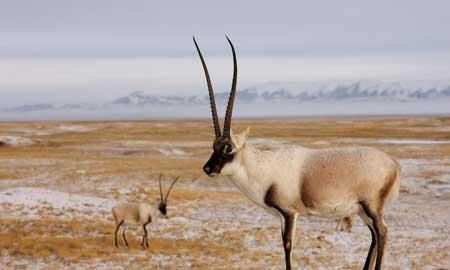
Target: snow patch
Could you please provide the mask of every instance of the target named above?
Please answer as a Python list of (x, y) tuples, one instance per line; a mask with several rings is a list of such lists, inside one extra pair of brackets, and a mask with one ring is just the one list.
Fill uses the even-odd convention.
[(60, 131), (67, 132), (80, 132), (80, 133), (92, 131), (93, 129), (94, 128), (89, 128), (84, 126), (78, 125), (61, 125), (57, 127)]
[(20, 127), (11, 129), (11, 131), (19, 133), (23, 135), (30, 136), (44, 136), (61, 133), (68, 132), (78, 132), (82, 133), (85, 132), (89, 132), (94, 130), (97, 128), (88, 127), (80, 125), (60, 124), (62, 125), (54, 126), (46, 126), (38, 125), (27, 127)]
[(394, 144), (450, 144), (450, 140), (433, 140), (405, 139), (382, 139), (378, 140), (379, 143)]
[(132, 141), (122, 141), (116, 142), (120, 145), (118, 146), (131, 147), (153, 147), (157, 146), (162, 147), (187, 147), (194, 148), (199, 147), (210, 146), (210, 142), (196, 141), (189, 142), (183, 141), (150, 141), (138, 140), (134, 140)]
[(31, 145), (35, 143), (34, 141), (28, 138), (19, 136), (0, 136), (0, 143), (3, 143), (7, 145), (14, 146), (20, 146)]
[(342, 143), (359, 144), (396, 144), (407, 145), (405, 144), (412, 145), (423, 145), (444, 144), (450, 144), (450, 140), (437, 140), (415, 139), (408, 139), (386, 138), (382, 139), (364, 138), (354, 138), (348, 137), (350, 138), (340, 138), (335, 141), (337, 141)]
[(159, 148), (158, 150), (162, 155), (167, 156), (176, 156), (178, 157), (189, 156), (189, 153), (186, 152), (180, 149), (174, 148)]
[(0, 204), (10, 204), (16, 206), (22, 206), (26, 208), (28, 214), (32, 217), (39, 217), (39, 208), (50, 208), (62, 211), (64, 218), (72, 218), (73, 215), (93, 218), (94, 215), (101, 215), (102, 212), (109, 212), (115, 203), (113, 200), (90, 196), (79, 195), (41, 188), (19, 187), (0, 191)]
[(311, 144), (313, 145), (330, 145), (330, 142), (323, 140), (318, 140), (320, 141), (316, 141)]

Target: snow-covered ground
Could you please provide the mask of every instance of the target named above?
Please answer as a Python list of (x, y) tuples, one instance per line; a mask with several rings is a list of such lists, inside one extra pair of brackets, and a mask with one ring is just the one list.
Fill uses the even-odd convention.
[[(27, 219), (32, 219), (41, 218), (43, 214), (38, 211), (43, 207), (52, 211), (52, 215), (58, 212), (58, 218), (69, 219), (77, 218), (88, 219), (96, 218), (101, 214), (110, 213), (111, 209), (114, 204), (112, 200), (103, 198), (74, 194), (41, 188), (25, 187), (19, 187), (0, 191), (0, 205), (9, 205), (11, 209), (2, 215), (6, 214), (16, 218)], [(21, 212), (14, 211), (20, 207)]]
[[(203, 176), (199, 167), (209, 155), (211, 143), (204, 140), (184, 141), (181, 136), (173, 140), (150, 140), (121, 137), (113, 141), (101, 136), (98, 141), (64, 146), (53, 142), (44, 144), (46, 151), (25, 153), (25, 145), (14, 147), (18, 154), (0, 155), (0, 269), (241, 269), (284, 269), (284, 259), (279, 220), (253, 204), (232, 185), (224, 179), (214, 179)], [(450, 269), (450, 157), (434, 153), (450, 147), (448, 140), (428, 138), (339, 138), (319, 137), (311, 139), (310, 146), (319, 147), (341, 145), (374, 145), (394, 151), (407, 149), (398, 158), (402, 168), (401, 192), (399, 200), (386, 208), (385, 215), (389, 230), (389, 241), (384, 270), (427, 270)], [(370, 242), (370, 231), (357, 217), (351, 232), (335, 231), (336, 221), (310, 217), (299, 217), (297, 225), (297, 233), (293, 255), (294, 269), (320, 270), (343, 269), (361, 270)], [(139, 250), (140, 228), (130, 228), (127, 232), (131, 247), (115, 249), (112, 241), (114, 226), (110, 209), (115, 203), (124, 201), (157, 203), (159, 196), (157, 177), (162, 169), (173, 175), (181, 174), (182, 178), (175, 187), (169, 200), (168, 218), (149, 225), (150, 249)], [(45, 141), (45, 135), (37, 135), (35, 130), (48, 131), (63, 126), (66, 132), (75, 132), (74, 136), (81, 136), (109, 125), (139, 133), (142, 129), (134, 130), (136, 123), (89, 125), (63, 123), (34, 129), (25, 127), (30, 133), (18, 133), (17, 128), (11, 128), (7, 136), (38, 136)], [(297, 140), (281, 136), (251, 138), (249, 142), (261, 148), (280, 147)], [(172, 128), (174, 124), (169, 121), (154, 124), (159, 129)], [(50, 140), (65, 138), (63, 133), (51, 133)], [(353, 125), (355, 121), (341, 119), (339, 125)], [(168, 178), (162, 185), (167, 188)]]
[(438, 140), (416, 139), (407, 139), (385, 138), (381, 139), (367, 138), (341, 138), (343, 139), (338, 139), (338, 141), (346, 143), (352, 143), (357, 144), (366, 143), (377, 144), (384, 145), (382, 144), (393, 145), (397, 145), (395, 144), (404, 145), (419, 145), (428, 144), (435, 145), (433, 144), (442, 145), (450, 145), (450, 140)]
[(88, 132), (95, 130), (95, 128), (89, 127), (83, 125), (73, 124), (56, 124), (51, 126), (36, 124), (31, 126), (25, 127), (18, 127), (11, 129), (12, 132), (24, 135), (25, 136), (40, 136), (53, 134), (57, 134), (67, 132), (77, 132), (81, 133)]
[(380, 143), (391, 144), (450, 144), (450, 140), (422, 140), (404, 139), (382, 139), (377, 141)]
[(31, 145), (35, 143), (34, 141), (30, 139), (25, 137), (15, 136), (4, 136), (0, 135), (0, 142), (10, 146), (18, 146)]

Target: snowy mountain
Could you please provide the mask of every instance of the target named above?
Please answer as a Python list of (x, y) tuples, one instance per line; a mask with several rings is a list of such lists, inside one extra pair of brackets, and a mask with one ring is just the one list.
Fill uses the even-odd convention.
[(450, 81), (421, 81), (399, 82), (365, 81), (341, 81), (339, 82), (324, 82), (302, 83), (268, 83), (254, 87), (265, 99), (270, 101), (277, 100), (289, 100), (293, 99), (299, 102), (312, 101), (322, 101), (326, 100), (333, 101), (347, 100), (370, 101), (409, 101), (425, 99), (446, 98), (450, 98)]
[[(401, 103), (429, 101), (450, 104), (450, 81), (397, 81), (393, 82), (375, 81), (328, 81), (307, 83), (289, 82), (273, 82), (256, 85), (246, 89), (237, 90), (236, 103), (252, 104), (256, 106), (260, 104), (303, 104), (307, 103), (316, 104), (333, 103), (337, 104), (360, 103)], [(210, 104), (206, 88), (204, 94), (198, 95), (174, 96), (164, 96), (147, 94), (141, 91), (133, 92), (129, 95), (117, 98), (105, 104), (73, 104), (57, 105), (44, 103), (40, 104), (24, 105), (3, 109), (3, 112), (27, 113), (41, 111), (80, 111), (84, 112), (104, 110), (117, 108), (126, 109), (131, 107), (137, 109), (170, 106), (185, 105), (192, 106)], [(217, 104), (225, 104), (228, 99), (229, 92), (217, 92), (215, 96)]]
[[(293, 103), (308, 102), (335, 101), (349, 100), (360, 101), (397, 101), (404, 102), (422, 100), (443, 99), (450, 99), (450, 81), (432, 81), (398, 82), (360, 81), (342, 81), (340, 82), (287, 83), (272, 82), (254, 86), (249, 88), (238, 91), (236, 97), (236, 102), (241, 103), (261, 103), (265, 102), (274, 103), (295, 102)], [(161, 96), (147, 95), (143, 92), (134, 92), (127, 96), (119, 98), (113, 101), (112, 104), (129, 105), (140, 105), (153, 104), (168, 105), (191, 104), (201, 104), (209, 102), (207, 94), (196, 96)], [(218, 92), (215, 96), (218, 103), (225, 102), (228, 98), (228, 92)]]
[(112, 105), (153, 105), (157, 104), (162, 105), (171, 105), (192, 104), (201, 104), (205, 102), (204, 97), (190, 96), (163, 96), (147, 95), (142, 91), (137, 91), (132, 93), (127, 96), (121, 97), (111, 102)]
[(6, 112), (36, 112), (41, 111), (62, 110), (94, 110), (98, 109), (102, 107), (102, 105), (92, 104), (69, 104), (57, 105), (51, 104), (43, 103), (41, 104), (21, 105), (13, 107), (7, 108), (2, 109), (1, 111)]

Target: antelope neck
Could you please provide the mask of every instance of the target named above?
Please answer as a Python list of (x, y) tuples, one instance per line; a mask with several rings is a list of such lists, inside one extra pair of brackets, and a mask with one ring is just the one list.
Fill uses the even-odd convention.
[(233, 165), (232, 173), (229, 176), (230, 179), (242, 193), (252, 201), (258, 205), (265, 207), (264, 200), (264, 196), (270, 185), (265, 179), (259, 176), (264, 174), (265, 167), (258, 156), (263, 152), (250, 145), (244, 145), (235, 158), (236, 165)]

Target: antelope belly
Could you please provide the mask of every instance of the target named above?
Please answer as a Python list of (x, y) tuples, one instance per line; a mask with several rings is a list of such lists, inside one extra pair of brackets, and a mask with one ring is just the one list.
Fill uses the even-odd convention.
[(356, 214), (359, 210), (359, 205), (356, 203), (346, 203), (337, 202), (333, 203), (323, 204), (312, 207), (306, 208), (306, 213), (310, 215), (322, 217), (327, 218), (342, 218)]

